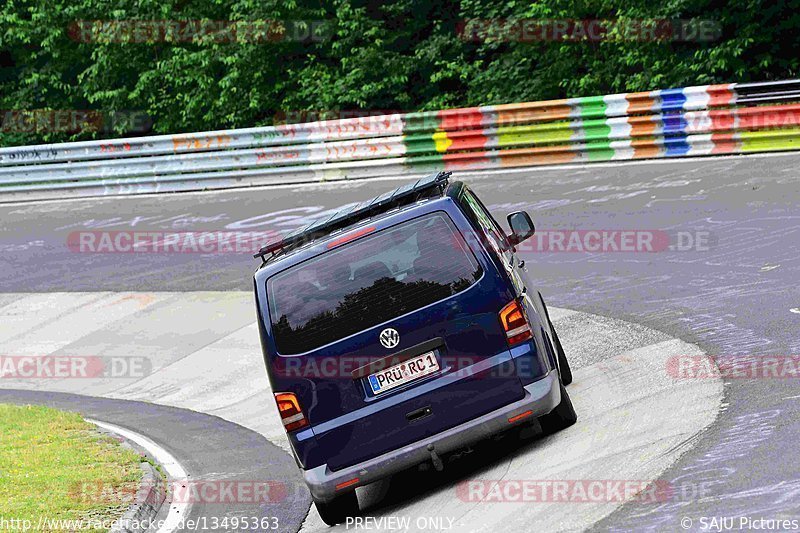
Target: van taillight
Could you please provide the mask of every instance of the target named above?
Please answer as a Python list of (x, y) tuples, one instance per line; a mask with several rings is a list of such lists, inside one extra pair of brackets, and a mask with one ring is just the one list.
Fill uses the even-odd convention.
[(281, 393), (274, 393), (275, 398), (282, 421), (286, 431), (291, 431), (299, 429), (308, 425), (308, 421), (305, 418), (295, 394), (291, 393), (279, 392)]
[(519, 301), (515, 299), (505, 306), (499, 313), (500, 319), (507, 336), (507, 341), (510, 346), (514, 345), (532, 338), (532, 333), (524, 309)]

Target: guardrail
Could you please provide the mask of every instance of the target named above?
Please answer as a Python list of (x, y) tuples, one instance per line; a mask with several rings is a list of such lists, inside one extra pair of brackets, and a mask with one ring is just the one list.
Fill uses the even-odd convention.
[(244, 129), (87, 142), (0, 148), (0, 200), (161, 192), (425, 173), (437, 170), (505, 168), (551, 164), (791, 150), (800, 149), (800, 79), (760, 83), (711, 85), (635, 93), (402, 114), (397, 114)]

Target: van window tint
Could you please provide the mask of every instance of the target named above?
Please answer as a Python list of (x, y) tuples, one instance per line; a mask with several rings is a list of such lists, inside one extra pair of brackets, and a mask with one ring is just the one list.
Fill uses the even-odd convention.
[(453, 295), (467, 288), (480, 278), (482, 272), (475, 258), (446, 214), (439, 212), (414, 219), (363, 238), (295, 266), (270, 278), (267, 288), (273, 334), (279, 353), (296, 354), (309, 351)]
[(468, 215), (480, 228), (483, 232), (489, 245), (490, 246), (517, 288), (521, 290), (523, 286), (518, 273), (514, 267), (514, 259), (513, 250), (499, 226), (480, 200), (468, 189), (463, 196), (464, 202), (467, 208)]
[(490, 245), (498, 256), (502, 258), (504, 253), (508, 251), (507, 242), (500, 228), (480, 201), (469, 189), (464, 193), (464, 200), (472, 215), (487, 237)]

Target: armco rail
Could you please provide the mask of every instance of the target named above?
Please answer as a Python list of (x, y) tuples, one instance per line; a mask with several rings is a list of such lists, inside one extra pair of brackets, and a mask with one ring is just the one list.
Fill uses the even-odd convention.
[(792, 150), (800, 148), (800, 79), (750, 84), (725, 84), (571, 99), (356, 118), (279, 126), (114, 140), (0, 148), (0, 202), (28, 198), (85, 196), (206, 189), (276, 183), (288, 183), (420, 173), (443, 169), (482, 169), (566, 163)]

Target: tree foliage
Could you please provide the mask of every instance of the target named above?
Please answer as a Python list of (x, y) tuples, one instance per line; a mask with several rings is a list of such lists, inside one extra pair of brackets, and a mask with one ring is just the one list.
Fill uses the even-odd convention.
[[(385, 4), (364, 0), (332, 0), (325, 2), (298, 0), (70, 0), (5, 0), (0, 10), (0, 94), (3, 123), (0, 144), (7, 145), (129, 135), (197, 131), (261, 125), (330, 116), (344, 116), (356, 110), (413, 111), (547, 99), (735, 81), (757, 81), (795, 77), (799, 71), (800, 0), (665, 0), (658, 3), (642, 0), (455, 1), (401, 0)], [(601, 19), (631, 22), (646, 19), (710, 21), (720, 32), (714, 39), (705, 41), (650, 40), (613, 38), (595, 40), (510, 38), (501, 31), (470, 39), (464, 32), (465, 22), (478, 19), (502, 28), (504, 22)], [(267, 39), (231, 39), (212, 34), (143, 40), (141, 35), (126, 43), (99, 28), (92, 39), (82, 38), (75, 25), (98, 21), (166, 21), (276, 21), (282, 29)], [(94, 109), (101, 115), (119, 117), (98, 131), (60, 131), (45, 120), (28, 131), (15, 111), (53, 110), (57, 113)], [(125, 119), (130, 114), (149, 117), (153, 124), (133, 124)]]

